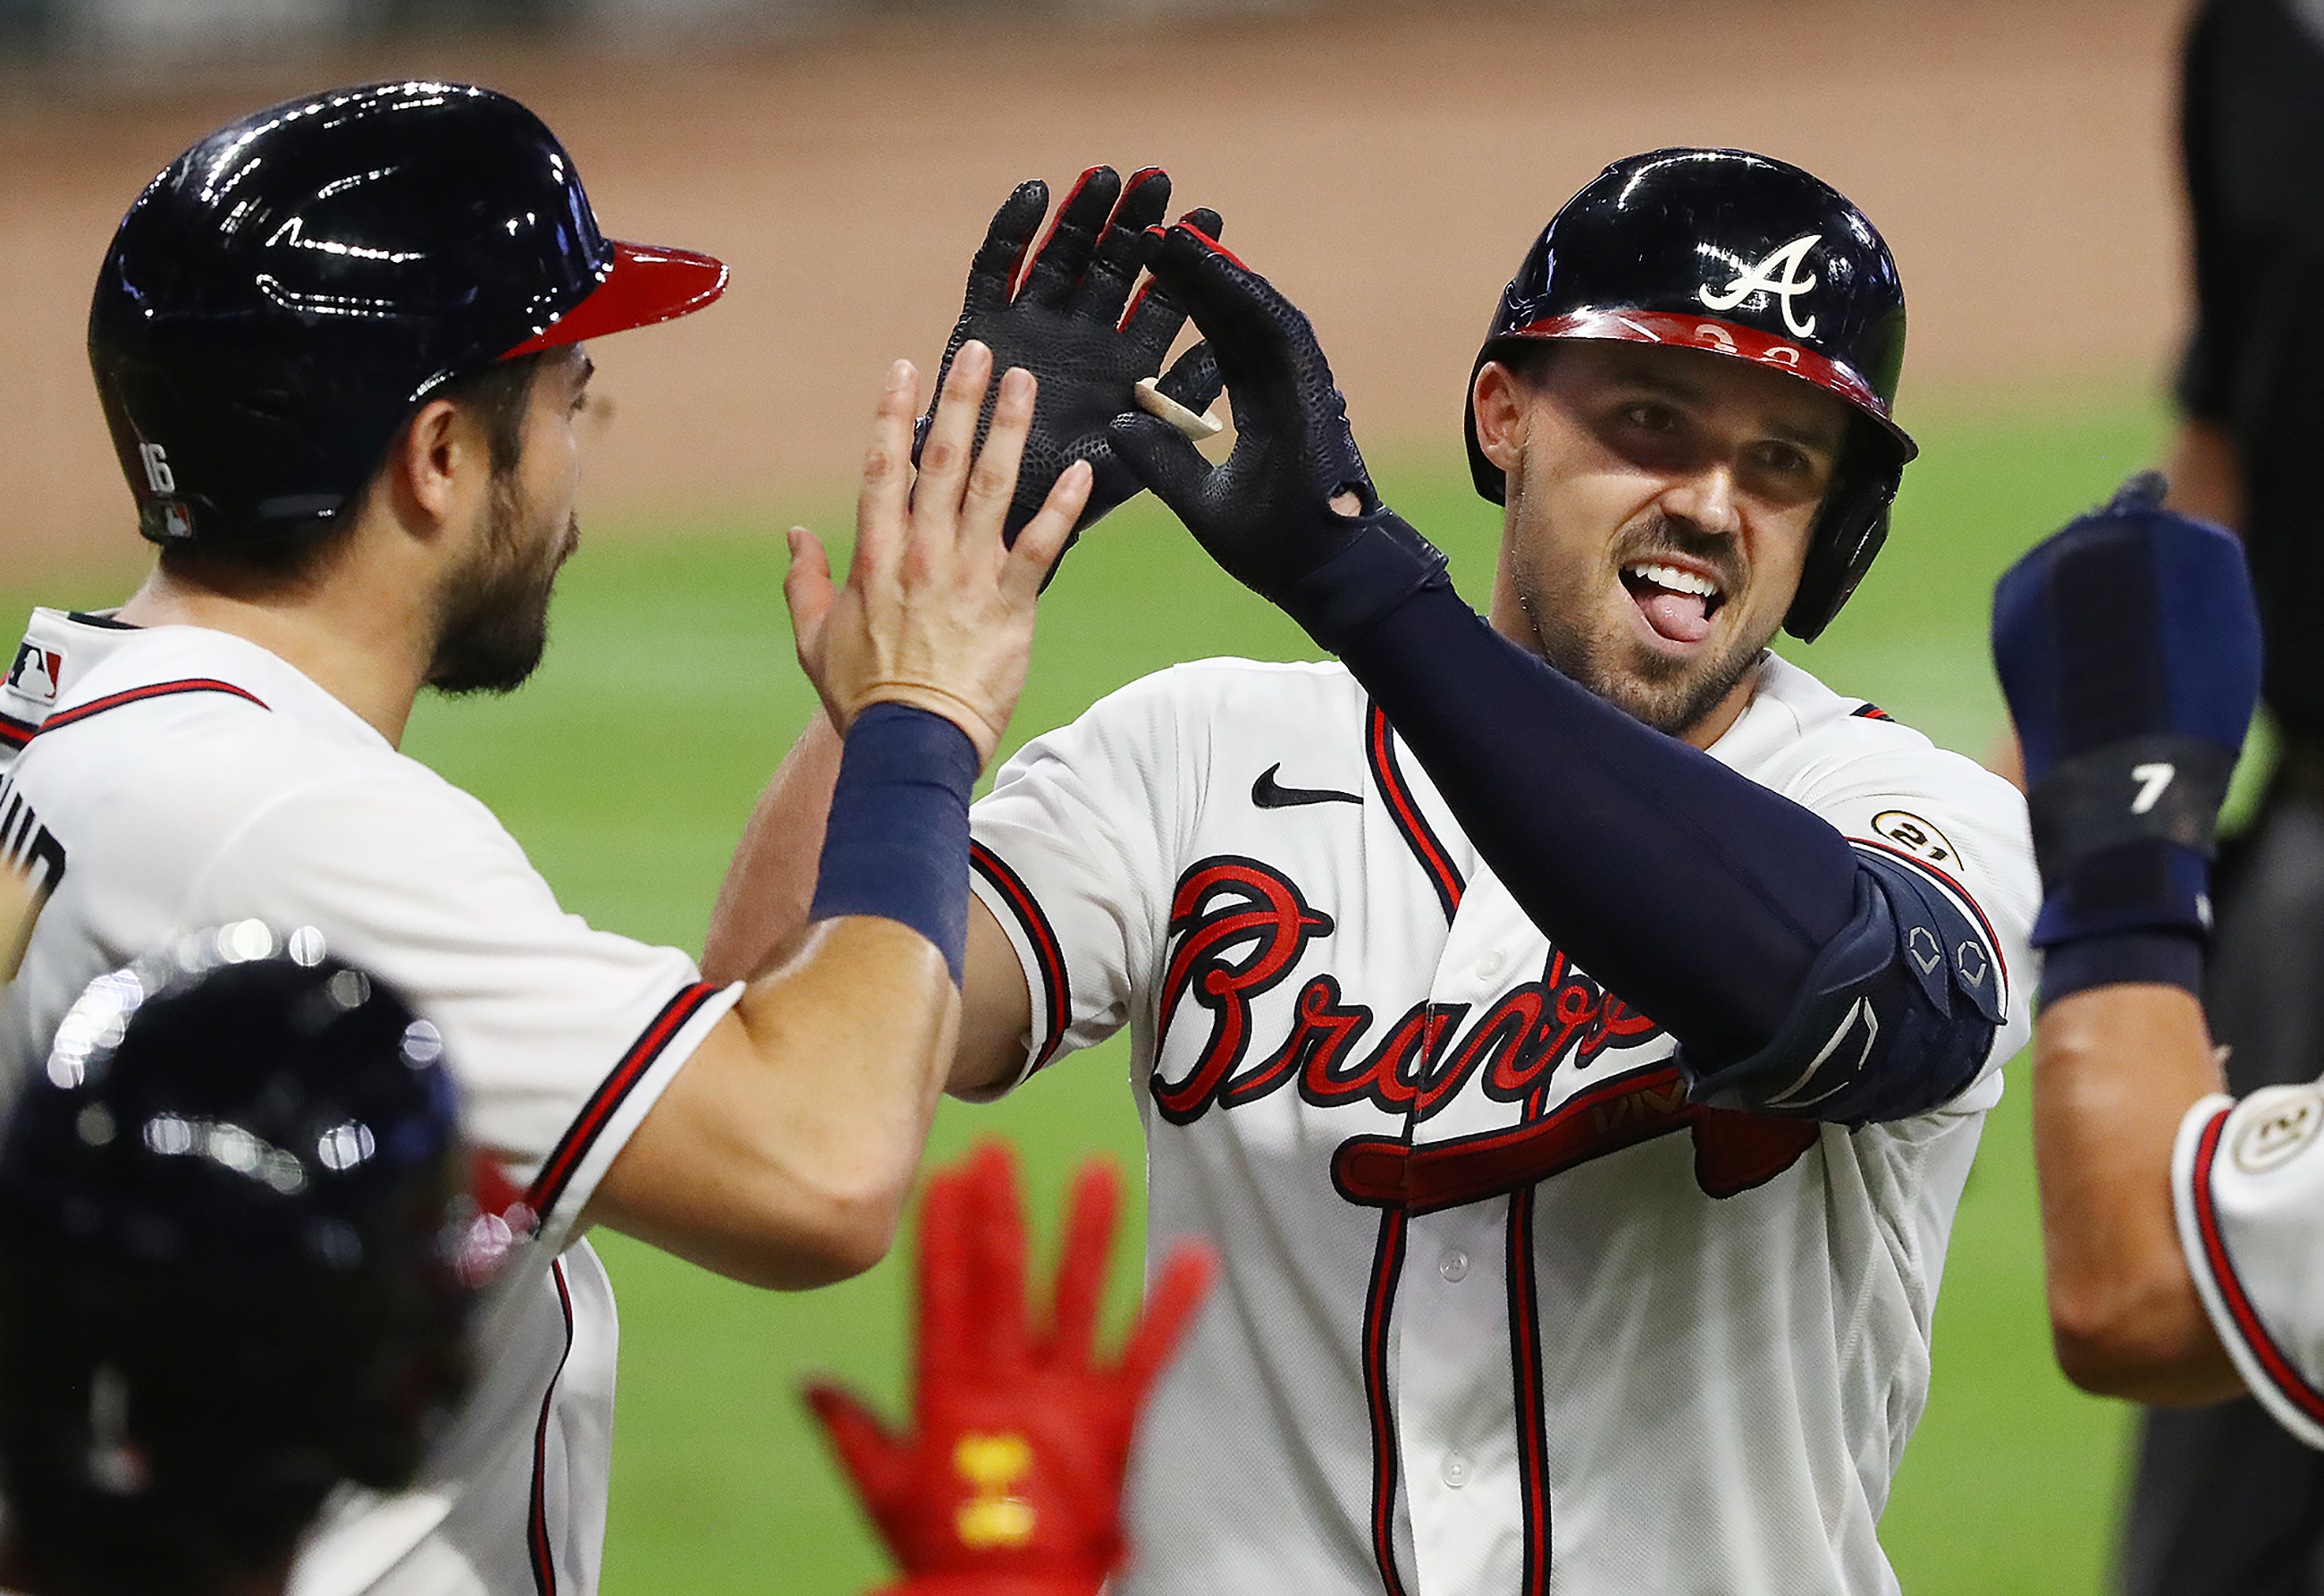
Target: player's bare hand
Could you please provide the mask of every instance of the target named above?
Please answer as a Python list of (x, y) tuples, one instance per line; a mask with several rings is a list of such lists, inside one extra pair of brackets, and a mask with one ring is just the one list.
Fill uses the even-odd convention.
[(786, 587), (801, 663), (842, 732), (869, 703), (908, 703), (951, 719), (972, 739), (982, 760), (991, 760), (1015, 705), (1029, 660), (1037, 594), (1085, 503), (1092, 480), (1089, 466), (1077, 462), (1061, 474), (1011, 547), (1001, 537), (1034, 407), (1036, 383), (1030, 373), (1013, 368), (1001, 378), (990, 429), (980, 446), (977, 418), (991, 380), (991, 351), (972, 340), (956, 352), (926, 437), (918, 474), (912, 469), (913, 419), (920, 401), (919, 376), (908, 362), (897, 361), (881, 394), (858, 501), (856, 540), (846, 582), (835, 588), (826, 554), (812, 532), (795, 527)]

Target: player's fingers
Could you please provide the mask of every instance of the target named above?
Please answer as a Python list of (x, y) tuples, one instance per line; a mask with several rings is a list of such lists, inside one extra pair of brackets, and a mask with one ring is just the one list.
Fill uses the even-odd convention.
[(1120, 1173), (1107, 1161), (1094, 1158), (1084, 1164), (1074, 1178), (1063, 1236), (1050, 1327), (1044, 1343), (1045, 1361), (1065, 1368), (1084, 1368), (1092, 1361), (1100, 1313), (1108, 1277), (1112, 1240), (1122, 1200)]
[(1185, 309), (1211, 343), (1231, 389), (1247, 358), (1278, 359), (1295, 336), (1313, 337), (1305, 316), (1282, 297), (1268, 281), (1199, 231), (1180, 224), (1169, 228), (1148, 264), (1159, 290)]
[(1118, 459), (1182, 520), (1187, 520), (1198, 504), (1213, 467), (1193, 443), (1167, 421), (1142, 411), (1117, 417), (1109, 424), (1109, 440)]
[(1034, 411), (1037, 383), (1031, 371), (1013, 366), (1001, 379), (989, 428), (977, 451), (962, 498), (957, 535), (964, 544), (999, 549), (1001, 529), (1014, 494), (1020, 464)]
[(912, 429), (919, 398), (918, 375), (909, 361), (899, 359), (891, 365), (877, 405), (872, 442), (864, 459), (857, 508), (857, 533), (853, 569), (864, 569), (867, 560), (876, 565), (897, 542), (908, 516), (912, 484)]
[(831, 1382), (816, 1380), (805, 1385), (802, 1395), (842, 1464), (868, 1504), (898, 1500), (911, 1490), (908, 1453), (868, 1407), (849, 1392)]
[(1019, 184), (996, 212), (984, 240), (971, 262), (964, 311), (974, 314), (997, 309), (1009, 302), (1027, 250), (1048, 208), (1049, 192), (1045, 182), (1036, 178)]
[(974, 1311), (976, 1257), (964, 1232), (967, 1220), (966, 1195), (960, 1172), (948, 1169), (936, 1172), (927, 1183), (920, 1212), (918, 1262), (918, 1313), (915, 1405), (925, 1420), (930, 1400), (945, 1391), (947, 1370), (960, 1365), (976, 1332)]
[(1046, 585), (1064, 552), (1075, 537), (1075, 527), (1093, 487), (1094, 473), (1088, 462), (1076, 460), (1062, 472), (1036, 515), (1020, 530), (1007, 553), (1000, 581), (1002, 596), (1014, 605), (1030, 603)]
[(815, 651), (835, 595), (826, 551), (812, 532), (796, 525), (788, 532), (789, 562), (782, 587), (793, 626), (797, 648), (803, 660)]
[(991, 1139), (974, 1151), (963, 1176), (969, 1194), (969, 1248), (976, 1264), (970, 1306), (978, 1318), (973, 1332), (980, 1366), (989, 1369), (1020, 1369), (1028, 1359), (1024, 1275), (1027, 1245), (1025, 1226), (1014, 1161), (1004, 1144)]
[(1086, 170), (1057, 210), (1049, 234), (1032, 254), (1018, 298), (1052, 306), (1063, 306), (1086, 271), (1098, 236), (1113, 210), (1121, 190), (1121, 179), (1110, 166), (1100, 165)]
[(1167, 174), (1159, 168), (1147, 168), (1132, 174), (1124, 184), (1119, 203), (1097, 242), (1089, 268), (1074, 300), (1074, 313), (1091, 320), (1114, 323), (1120, 318), (1130, 291), (1157, 241), (1148, 232), (1167, 211), (1171, 186)]
[(1162, 394), (1197, 414), (1207, 411), (1222, 391), (1223, 382), (1213, 351), (1206, 341), (1189, 347), (1157, 381), (1156, 386)]
[(945, 381), (920, 455), (920, 472), (914, 491), (912, 524), (916, 530), (942, 528), (948, 534), (957, 514), (974, 452), (980, 413), (991, 376), (991, 356), (989, 347), (978, 340), (964, 343)]
[[(1149, 279), (1140, 288), (1123, 319), (1123, 330), (1142, 346), (1155, 349), (1157, 361), (1175, 338), (1185, 318), (1185, 309)], [(1178, 226), (1192, 227), (1214, 242), (1219, 238), (1223, 225), (1220, 214), (1206, 208), (1196, 208), (1179, 217)], [(1149, 235), (1156, 245), (1159, 244), (1163, 230), (1157, 228)]]
[(1142, 1311), (1125, 1344), (1121, 1361), (1122, 1371), (1138, 1391), (1144, 1392), (1167, 1366), (1211, 1289), (1218, 1269), (1217, 1253), (1206, 1243), (1185, 1240), (1174, 1247), (1156, 1278)]

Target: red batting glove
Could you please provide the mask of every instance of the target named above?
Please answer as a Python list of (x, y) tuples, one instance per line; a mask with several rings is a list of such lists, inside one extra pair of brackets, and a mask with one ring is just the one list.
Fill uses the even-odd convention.
[(1206, 1248), (1184, 1243), (1170, 1255), (1115, 1364), (1100, 1364), (1093, 1342), (1121, 1196), (1119, 1175), (1094, 1158), (1074, 1178), (1049, 1329), (1038, 1338), (1028, 1324), (1025, 1280), (1026, 1234), (1013, 1160), (1003, 1145), (987, 1142), (962, 1164), (930, 1179), (920, 1218), (918, 1368), (913, 1434), (894, 1435), (854, 1397), (829, 1383), (810, 1383), (805, 1395), (906, 1577), (881, 1596), (1093, 1596), (1127, 1552), (1118, 1516), (1132, 1432), (1148, 1391), (1171, 1358), (1208, 1289), (1215, 1265)]

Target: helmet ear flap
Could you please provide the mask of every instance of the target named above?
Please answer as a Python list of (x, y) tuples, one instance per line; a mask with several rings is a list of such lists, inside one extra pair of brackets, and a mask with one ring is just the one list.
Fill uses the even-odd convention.
[(1812, 535), (1799, 585), (1784, 619), (1783, 629), (1803, 642), (1812, 642), (1831, 623), (1861, 581), (1888, 535), (1892, 503), (1901, 480), (1902, 465), (1882, 434), (1859, 420)]

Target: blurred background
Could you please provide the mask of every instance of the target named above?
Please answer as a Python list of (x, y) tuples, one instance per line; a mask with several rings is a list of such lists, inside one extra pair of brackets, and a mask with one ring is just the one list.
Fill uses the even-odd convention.
[[(611, 419), (587, 457), (585, 554), (567, 568), (548, 667), (505, 702), (424, 706), (405, 747), (493, 805), (574, 909), (604, 926), (693, 949), (749, 803), (809, 709), (780, 603), (781, 527), (801, 520), (844, 542), (855, 461), (884, 364), (899, 353), (932, 366), (956, 313), (966, 258), (1012, 183), (1039, 174), (1061, 192), (1086, 163), (1167, 166), (1183, 200), (1221, 209), (1229, 244), (1311, 313), (1388, 499), (1451, 550), (1462, 589), (1481, 599), (1499, 514), (1469, 493), (1458, 430), (1469, 364), (1498, 291), (1554, 206), (1614, 157), (1665, 143), (1739, 144), (1802, 163), (1856, 198), (1895, 249), (1913, 316), (1898, 419), (1920, 438), (1886, 554), (1805, 665), (1951, 746), (1981, 755), (2003, 724), (1982, 639), (1990, 582), (2011, 557), (2150, 458), (2166, 429), (2165, 377), (2185, 323), (2184, 248), (2172, 119), (2181, 0), (1546, 0), (1538, 4), (1200, 0), (0, 0), (0, 598), (6, 609), (116, 603), (144, 567), (81, 352), (87, 293), (113, 226), (149, 177), (208, 129), (274, 100), (331, 84), (415, 74), (489, 82), (530, 103), (564, 138), (612, 235), (709, 250), (734, 268), (728, 297), (707, 314), (593, 346)], [(622, 1297), (625, 1335), (607, 1591), (855, 1592), (886, 1565), (796, 1402), (803, 1370), (833, 1370), (896, 1407), (908, 1339), (906, 1253), (848, 1287), (798, 1298), (731, 1288), (613, 1238), (603, 1245)], [(1964, 1205), (1937, 1319), (1935, 1390), (1883, 1528), (1906, 1591), (1984, 1596), (2099, 1590), (2122, 1467), (2126, 1410), (2073, 1394), (2049, 1363), (2022, 1089), (1995, 1116)], [(1204, 562), (1172, 522), (1141, 501), (1084, 540), (1054, 587), (1014, 740), (1068, 718), (1102, 691), (1172, 660), (1220, 653), (1303, 657), (1305, 640)], [(1139, 1163), (1120, 1046), (1066, 1061), (998, 1108), (946, 1107), (937, 1156), (997, 1132), (1022, 1147), (1044, 1233), (1074, 1160), (1092, 1148)]]

